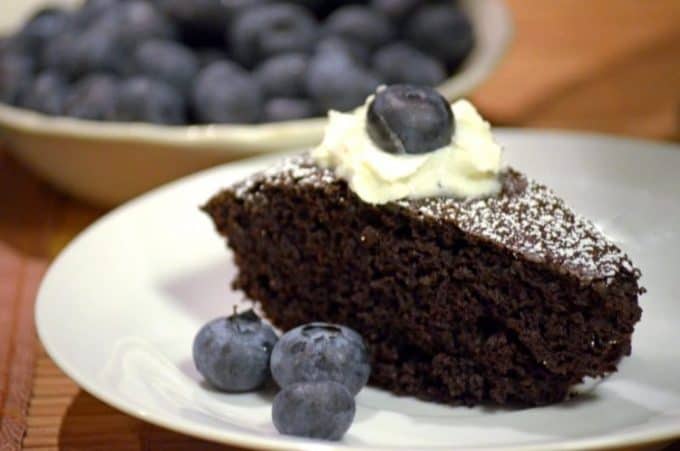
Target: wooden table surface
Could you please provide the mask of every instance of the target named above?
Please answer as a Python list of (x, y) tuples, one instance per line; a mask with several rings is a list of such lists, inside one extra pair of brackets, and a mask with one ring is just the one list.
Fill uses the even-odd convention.
[[(572, 128), (606, 131), (653, 138), (677, 140), (680, 136), (678, 124), (680, 57), (680, 1), (646, 0), (642, 9), (639, 0), (594, 0), (588, 3), (563, 0), (532, 3), (511, 0), (517, 26), (516, 43), (496, 76), (474, 94), (473, 99), (493, 121), (506, 124)], [(233, 449), (203, 442), (156, 427), (123, 414), (95, 399), (80, 389), (60, 371), (43, 351), (39, 349), (29, 414), (28, 430), (23, 442), (25, 450), (86, 450), (107, 448), (121, 450), (190, 450)], [(59, 193), (23, 168), (0, 148), (0, 241), (29, 256), (50, 260), (80, 231), (105, 212)], [(578, 28), (580, 37), (564, 40), (569, 27)], [(611, 55), (617, 71), (608, 70), (601, 61)], [(533, 74), (535, 89), (527, 89), (526, 77)], [(598, 27), (609, 31), (603, 38), (592, 30)], [(680, 441), (666, 449), (680, 451)]]
[[(91, 450), (107, 448), (115, 450), (236, 450), (232, 447), (225, 447), (197, 440), (151, 425), (128, 416), (97, 400), (79, 388), (75, 383), (62, 373), (39, 346), (34, 376), (33, 392), (28, 414), (28, 430), (23, 442), (24, 449), (45, 451), (50, 450)], [(0, 149), (0, 241), (8, 244), (21, 253), (39, 258), (52, 259), (76, 234), (103, 214), (105, 210), (92, 207), (61, 194), (42, 182), (18, 164)]]

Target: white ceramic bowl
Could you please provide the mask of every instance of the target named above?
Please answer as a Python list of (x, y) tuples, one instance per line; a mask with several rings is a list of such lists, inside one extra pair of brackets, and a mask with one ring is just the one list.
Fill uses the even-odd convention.
[[(212, 125), (169, 127), (144, 124), (102, 123), (60, 117), (55, 118), (0, 104), (0, 137), (15, 156), (38, 174), (66, 192), (101, 206), (112, 206), (165, 182), (206, 167), (257, 154), (311, 146), (320, 141), (325, 123), (324, 118), (249, 126), (233, 125)], [(459, 72), (440, 86), (440, 91), (449, 99), (461, 98), (486, 79), (502, 58), (511, 39), (513, 30), (509, 12), (502, 0), (463, 0), (463, 4), (473, 20), (477, 36), (477, 45)], [(69, 6), (79, 3), (75, 0), (10, 0), (0, 2), (0, 32), (10, 31), (18, 27), (34, 9), (47, 4), (59, 4)]]

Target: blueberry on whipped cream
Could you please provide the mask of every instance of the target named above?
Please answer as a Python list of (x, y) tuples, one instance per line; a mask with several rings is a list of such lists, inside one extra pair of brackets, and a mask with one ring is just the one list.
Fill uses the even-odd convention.
[(427, 87), (417, 87), (410, 85), (394, 85), (378, 91), (368, 108), (366, 122), (366, 130), (372, 141), (383, 151), (395, 154), (420, 154), (432, 151), (451, 144), (455, 124), (451, 109), (447, 101), (434, 89)]
[(310, 153), (319, 165), (333, 169), (363, 201), (374, 204), (381, 204), (401, 199), (415, 199), (429, 197), (477, 198), (496, 195), (501, 190), (502, 154), (501, 147), (494, 140), (489, 123), (484, 120), (470, 102), (461, 99), (451, 105), (437, 92), (429, 88), (407, 85), (380, 87), (375, 94), (369, 97), (364, 105), (349, 113), (331, 111), (323, 142)]

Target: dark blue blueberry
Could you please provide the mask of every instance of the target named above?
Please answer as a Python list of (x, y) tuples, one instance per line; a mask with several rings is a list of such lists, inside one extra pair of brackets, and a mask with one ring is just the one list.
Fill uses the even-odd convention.
[(20, 34), (14, 34), (3, 39), (2, 45), (0, 49), (0, 56), (10, 54), (27, 58), (32, 60), (37, 63), (35, 55), (37, 53), (27, 38)]
[(233, 54), (237, 61), (247, 67), (253, 67), (258, 63), (276, 54), (292, 52), (306, 52), (311, 50), (318, 35), (318, 25), (315, 18), (305, 9), (296, 5), (279, 2), (248, 8), (236, 17), (229, 32), (228, 39)]
[(306, 8), (313, 12), (318, 18), (322, 19), (326, 17), (341, 6), (345, 6), (349, 4), (357, 4), (366, 3), (366, 0), (287, 0), (288, 2), (297, 4)]
[(156, 6), (181, 26), (189, 35), (191, 42), (205, 40), (206, 36), (201, 37), (200, 34), (208, 35), (208, 39), (219, 34), (218, 40), (222, 42), (224, 30), (230, 27), (231, 21), (241, 12), (256, 5), (266, 4), (270, 0), (155, 0)]
[(225, 61), (220, 61), (212, 64), (201, 70), (195, 80), (192, 95), (192, 105), (195, 117), (202, 123), (253, 123), (259, 121), (262, 113), (263, 97), (259, 84), (244, 70), (236, 64)]
[(15, 105), (29, 86), (33, 77), (35, 64), (31, 58), (22, 54), (10, 52), (4, 52), (0, 57), (0, 102)]
[(356, 395), (367, 383), (370, 373), (370, 365), (367, 349), (360, 335), (351, 329), (344, 326), (322, 323), (311, 323), (294, 329), (284, 334), (274, 348), (271, 358), (271, 372), (279, 387), (285, 387), (291, 384), (302, 382), (334, 381), (345, 385), (352, 395)]
[[(59, 52), (73, 52), (69, 55), (65, 55), (64, 70), (70, 70), (70, 76), (74, 78), (82, 77), (92, 73), (108, 73), (120, 75), (128, 73), (131, 59), (118, 30), (94, 25), (71, 40), (64, 38), (64, 49), (54, 49), (55, 54)], [(61, 65), (57, 63), (55, 67), (59, 69)], [(48, 46), (48, 52), (52, 46)]]
[(402, 23), (415, 12), (418, 7), (428, 2), (425, 0), (371, 0), (370, 6), (375, 10), (379, 11), (393, 22), (398, 24)]
[(327, 36), (320, 40), (316, 47), (316, 53), (333, 52), (343, 53), (352, 59), (359, 65), (365, 65), (369, 62), (371, 53), (368, 48), (357, 41), (347, 39), (340, 36)]
[(218, 389), (230, 392), (242, 392), (254, 390), (261, 386), (270, 376), (268, 365), (271, 351), (277, 341), (277, 336), (271, 327), (264, 323), (253, 311), (247, 312), (213, 320), (202, 327), (194, 339), (193, 348), (193, 358), (197, 369), (209, 383)]
[(264, 108), (264, 122), (277, 122), (301, 119), (313, 117), (318, 112), (312, 102), (306, 99), (290, 98), (272, 98), (265, 103)]
[(254, 75), (260, 84), (266, 96), (273, 97), (295, 97), (302, 96), (306, 93), (305, 82), (305, 78), (308, 66), (309, 59), (306, 55), (298, 53), (288, 53), (274, 56), (259, 65), (254, 72)]
[(281, 390), (274, 399), (272, 409), (272, 419), (276, 429), (282, 434), (317, 439), (339, 441), (350, 427), (353, 421), (356, 409), (354, 399), (349, 391), (343, 385), (330, 381), (324, 382), (309, 382), (290, 385)]
[(327, 51), (318, 53), (311, 59), (306, 78), (306, 85), (308, 94), (320, 107), (322, 112), (332, 109), (343, 111), (348, 111), (362, 104), (368, 95), (372, 93), (381, 84), (381, 80), (373, 73), (357, 64), (356, 61), (343, 52), (336, 52)]
[(255, 5), (260, 5), (268, 2), (268, 0), (194, 0), (190, 1), (184, 0), (156, 0), (155, 2), (161, 10), (170, 17), (184, 26), (189, 26), (198, 29), (223, 32), (233, 18), (242, 11)]
[(114, 9), (118, 7), (122, 2), (122, 0), (87, 0), (80, 9), (75, 12), (74, 19), (77, 27), (85, 28), (92, 24), (95, 21), (105, 15), (110, 14), (114, 14)]
[(124, 122), (144, 122), (157, 124), (178, 125), (186, 123), (186, 106), (183, 96), (173, 87), (165, 82), (137, 76), (123, 82), (120, 87), (113, 120)]
[(221, 32), (228, 23), (229, 15), (229, 10), (223, 1), (219, 0), (156, 0), (157, 7), (168, 16), (182, 25), (197, 29), (210, 30), (219, 29)]
[(341, 8), (332, 13), (327, 19), (324, 28), (325, 32), (330, 35), (337, 35), (357, 42), (367, 47), (368, 49), (373, 50), (386, 44), (393, 38), (395, 32), (391, 24), (387, 18), (378, 11), (370, 9), (366, 6), (354, 5), (350, 5)]
[[(267, 4), (276, 3), (272, 0), (219, 0), (227, 12), (230, 20), (234, 19), (238, 15), (243, 12), (247, 9), (252, 8), (256, 6), (261, 6)], [(286, 3), (292, 3), (291, 1)]]
[[(222, 0), (155, 0), (154, 4), (178, 25), (183, 43), (192, 47), (212, 45), (223, 45), (224, 30), (228, 28), (231, 15), (231, 10), (229, 6), (234, 1)], [(242, 3), (248, 0), (241, 0), (236, 3)]]
[(195, 54), (198, 60), (200, 68), (203, 68), (213, 63), (223, 61), (228, 59), (227, 54), (223, 50), (215, 48), (203, 48), (195, 51)]
[(381, 75), (387, 84), (396, 84), (401, 83), (419, 85), (434, 86), (440, 83), (446, 79), (446, 74), (445, 67), (438, 61), (409, 45), (405, 43), (394, 43), (382, 48), (374, 54), (373, 61), (373, 67), (375, 71)]
[(430, 5), (420, 8), (408, 23), (406, 34), (409, 39), (422, 50), (445, 62), (449, 69), (456, 69), (474, 47), (474, 31), (470, 20), (464, 11), (453, 5), (442, 4), (440, 5)]
[(93, 74), (83, 79), (76, 83), (67, 98), (64, 111), (65, 115), (72, 117), (89, 120), (108, 121), (113, 119), (119, 90), (119, 83), (114, 77), (102, 74)]
[(19, 34), (30, 43), (31, 47), (34, 52), (38, 52), (42, 50), (43, 45), (64, 32), (68, 32), (72, 22), (72, 14), (62, 9), (52, 7), (48, 7), (40, 10), (29, 19), (20, 31)]
[(147, 40), (154, 39), (173, 39), (176, 35), (176, 30), (168, 18), (150, 3), (140, 0), (130, 0), (121, 3), (109, 13), (102, 16), (88, 27), (117, 34), (118, 38), (128, 50), (132, 50), (136, 46)]
[(79, 46), (80, 35), (75, 33), (65, 33), (58, 36), (46, 44), (40, 56), (40, 61), (43, 67), (51, 70), (55, 70), (68, 77), (73, 78), (79, 73), (78, 63), (76, 55), (76, 50)]
[(170, 20), (150, 3), (144, 1), (134, 0), (120, 7), (121, 13), (122, 33), (130, 38), (135, 45), (150, 39), (172, 39), (176, 37), (176, 30)]
[(148, 77), (163, 81), (171, 85), (181, 93), (185, 93), (189, 91), (193, 81), (199, 70), (199, 64), (198, 60), (191, 50), (181, 44), (172, 41), (158, 40), (149, 40), (140, 45), (134, 53), (134, 63), (138, 72)]
[(332, 2), (328, 0), (324, 1), (312, 0), (288, 0), (288, 3), (296, 4), (305, 8), (311, 11), (320, 18), (327, 14), (327, 4)]
[(422, 154), (441, 148), (451, 143), (455, 125), (452, 111), (447, 101), (433, 88), (408, 85), (394, 85), (378, 91), (368, 109), (366, 129), (373, 142), (384, 151), (395, 154)]
[(30, 86), (21, 97), (20, 105), (25, 108), (49, 115), (63, 115), (65, 102), (69, 91), (69, 87), (66, 79), (60, 73), (53, 71), (45, 71), (38, 75)]

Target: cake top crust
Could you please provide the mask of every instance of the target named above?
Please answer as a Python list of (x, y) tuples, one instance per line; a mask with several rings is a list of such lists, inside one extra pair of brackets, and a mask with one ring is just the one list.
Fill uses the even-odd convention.
[[(614, 244), (589, 220), (576, 214), (552, 190), (512, 169), (508, 169), (503, 175), (503, 187), (501, 193), (492, 197), (473, 199), (444, 198), (402, 199), (390, 203), (404, 209), (418, 217), (449, 223), (477, 239), (501, 246), (531, 261), (550, 265), (573, 275), (586, 282), (602, 282), (608, 285), (622, 270), (639, 278), (640, 274), (628, 257)], [(255, 174), (231, 187), (236, 197), (247, 201), (253, 199), (262, 185), (286, 185), (295, 184), (320, 188), (333, 184), (346, 183), (335, 175), (332, 169), (319, 167), (308, 154), (285, 158), (270, 168)]]

